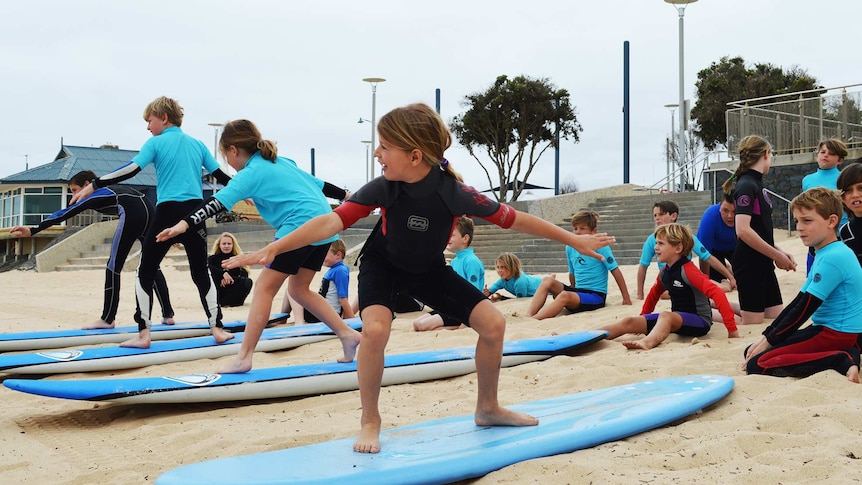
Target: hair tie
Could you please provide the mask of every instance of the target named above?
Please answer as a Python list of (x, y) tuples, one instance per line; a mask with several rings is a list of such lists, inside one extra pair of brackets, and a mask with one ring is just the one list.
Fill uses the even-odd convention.
[(443, 170), (448, 170), (449, 165), (449, 161), (444, 157), (441, 161), (440, 164)]

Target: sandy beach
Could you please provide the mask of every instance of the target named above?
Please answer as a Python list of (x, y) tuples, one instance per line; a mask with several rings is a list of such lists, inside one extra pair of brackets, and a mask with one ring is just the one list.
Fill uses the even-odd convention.
[[(617, 484), (717, 483), (728, 484), (852, 483), (862, 481), (862, 420), (858, 411), (862, 389), (836, 372), (825, 372), (803, 379), (745, 376), (740, 369), (744, 347), (756, 339), (766, 324), (740, 327), (742, 339), (728, 339), (724, 326), (716, 323), (709, 335), (696, 339), (673, 335), (652, 351), (628, 351), (618, 341), (601, 341), (575, 357), (557, 357), (541, 362), (501, 370), (500, 401), (505, 405), (668, 376), (711, 373), (733, 376), (736, 386), (728, 397), (701, 413), (652, 431), (590, 449), (515, 464), (468, 483)], [(262, 452), (356, 436), (360, 415), (358, 391), (298, 399), (219, 404), (158, 405), (125, 405), (71, 401), (38, 397), (1, 388), (4, 412), (0, 420), (0, 475), (5, 483), (151, 483), (163, 472), (185, 464), (234, 455)], [(12, 271), (0, 274), (0, 332), (76, 328), (96, 319), (101, 309), (103, 270), (79, 272)], [(385, 429), (442, 417), (472, 413), (476, 397), (475, 374), (447, 380), (384, 388), (380, 397)], [(622, 267), (635, 305), (622, 307), (619, 293), (611, 278), (608, 307), (592, 312), (539, 321), (526, 317), (528, 300), (508, 300), (496, 304), (508, 319), (507, 339), (519, 339), (593, 328), (639, 312), (641, 301), (634, 300), (636, 266)], [(411, 323), (417, 313), (399, 315), (394, 324), (387, 352), (397, 353), (471, 345), (477, 340), (472, 330), (414, 333)], [(281, 352), (256, 354), (256, 368), (334, 360), (341, 349), (336, 339)], [(212, 372), (231, 356), (122, 371), (55, 376), (46, 379), (101, 378), (120, 376), (173, 375)], [(164, 267), (179, 321), (201, 320), (204, 316), (188, 273)], [(793, 299), (804, 279), (805, 246), (782, 231), (775, 231), (780, 247), (792, 253), (802, 269), (794, 273), (778, 272), (785, 303)], [(125, 272), (118, 324), (131, 325), (134, 308), (133, 272)], [(225, 319), (246, 319), (247, 306), (225, 309)], [(647, 281), (652, 283), (658, 270), (652, 266)], [(496, 281), (496, 273), (488, 271), (487, 282)]]

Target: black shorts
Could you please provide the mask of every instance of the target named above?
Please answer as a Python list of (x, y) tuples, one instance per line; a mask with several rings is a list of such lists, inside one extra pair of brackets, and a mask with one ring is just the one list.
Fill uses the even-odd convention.
[(764, 312), (766, 308), (774, 307), (783, 303), (779, 284), (770, 260), (769, 267), (758, 265), (734, 265), (733, 270), (737, 285), (740, 308), (743, 311), (758, 313)]
[(358, 289), (360, 313), (364, 308), (374, 305), (382, 305), (392, 310), (395, 296), (400, 292), (405, 292), (450, 319), (468, 324), (470, 315), (475, 306), (488, 298), (469, 282), (460, 276), (450, 266), (439, 266), (418, 274), (401, 271), (385, 261), (366, 256), (362, 258), (358, 279)]
[(316, 272), (320, 270), (328, 252), (330, 244), (329, 243), (318, 246), (308, 246), (277, 255), (270, 265), (266, 267), (291, 276), (297, 274), (300, 268), (310, 269)]

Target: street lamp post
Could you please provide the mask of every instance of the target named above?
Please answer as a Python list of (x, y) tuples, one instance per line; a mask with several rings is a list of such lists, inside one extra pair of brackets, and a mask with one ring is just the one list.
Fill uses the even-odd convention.
[[(224, 126), (224, 123), (217, 123), (209, 123), (208, 125), (214, 127), (214, 137), (213, 152), (213, 156), (218, 163), (217, 149), (218, 143), (218, 137), (219, 129)], [(214, 178), (210, 177), (213, 189), (213, 193), (216, 193), (216, 184)]]
[(361, 143), (365, 144), (366, 163), (366, 167), (370, 166), (371, 162), (370, 155), (370, 151), (369, 147), (371, 146), (372, 142), (371, 140), (362, 140)]
[[(369, 77), (362, 80), (371, 84), (372, 90), (372, 111), (371, 128), (372, 132), (371, 137), (371, 142), (372, 150), (376, 148), (376, 92), (377, 84), (386, 81), (384, 78), (374, 77)], [(367, 181), (369, 181), (374, 177), (373, 156), (372, 157), (368, 164)]]
[(679, 18), (678, 24), (679, 28), (679, 97), (678, 104), (680, 112), (678, 136), (678, 147), (680, 166), (684, 167), (687, 162), (686, 157), (686, 150), (684, 145), (685, 139), (686, 118), (684, 94), (684, 12), (687, 5), (695, 2), (698, 0), (664, 0), (665, 2), (673, 5), (677, 9)]
[(674, 145), (675, 133), (675, 127), (674, 116), (676, 108), (680, 105), (677, 104), (668, 104), (663, 105), (671, 111), (671, 129), (669, 137), (667, 140), (667, 145), (666, 149), (667, 153), (666, 160), (666, 167), (667, 171), (666, 180), (666, 188), (669, 193), (671, 189), (672, 172), (671, 168), (672, 162), (672, 150)]

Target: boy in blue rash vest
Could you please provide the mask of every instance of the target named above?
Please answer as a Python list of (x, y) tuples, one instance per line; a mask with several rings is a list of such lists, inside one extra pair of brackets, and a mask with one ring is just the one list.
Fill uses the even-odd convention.
[[(472, 219), (462, 216), (457, 220), (446, 249), (454, 252), (455, 256), (450, 262), (450, 267), (460, 276), (469, 282), (480, 291), (485, 287), (485, 266), (476, 255), (473, 249), (469, 247), (472, 243), (474, 232), (474, 225)], [(443, 315), (434, 310), (415, 319), (413, 325), (415, 331), (430, 331), (441, 327), (449, 330), (466, 328), (465, 323), (447, 315)]]
[[(564, 284), (551, 275), (543, 279), (530, 304), (529, 315), (539, 320), (556, 316), (565, 308), (572, 312), (589, 311), (605, 306), (608, 289), (608, 273), (613, 275), (621, 294), (623, 306), (632, 304), (625, 280), (609, 247), (604, 247), (596, 250), (606, 258), (602, 261), (582, 256), (576, 249), (566, 246), (566, 251), (569, 270), (569, 285)], [(580, 211), (572, 217), (572, 233), (579, 235), (596, 233), (599, 215), (592, 211)], [(546, 304), (548, 292), (554, 298), (550, 304)]]
[[(476, 216), (503, 227), (568, 244), (588, 256), (600, 258), (595, 249), (614, 242), (608, 235), (577, 236), (541, 219), (490, 199), (464, 183), (443, 155), (451, 143), (451, 135), (439, 115), (425, 104), (414, 104), (392, 110), (381, 118), (378, 127), (380, 143), (374, 153), (382, 170), (382, 175), (368, 183), (332, 213), (316, 217), (291, 233), (255, 253), (239, 256), (226, 261), (227, 266), (270, 263), (277, 253), (291, 250), (338, 233), (380, 207), (382, 226), (369, 240), (361, 257), (358, 292), (363, 328), (357, 363), (361, 409), (361, 430), (352, 448), (359, 453), (379, 453), (382, 421), (379, 406), (385, 349), (391, 331), (393, 297), (400, 291), (405, 291), (439, 311), (468, 322), (478, 335), (475, 356), (478, 392), (474, 420), (478, 426), (527, 426), (539, 424), (536, 418), (503, 408), (498, 401), (498, 386), (506, 319), (483, 294), (446, 264), (443, 253), (455, 222), (461, 215)], [(241, 352), (252, 350), (245, 340)]]
[[(637, 298), (642, 300), (644, 296), (644, 288), (647, 270), (655, 256), (655, 234), (653, 233), (646, 239), (642, 248), (641, 258), (639, 262), (637, 277)], [(720, 261), (709, 253), (700, 240), (694, 237), (694, 245), (693, 252), (702, 262), (704, 261), (728, 280), (728, 287), (732, 290), (737, 286), (732, 272)], [(676, 222), (679, 214), (679, 207), (674, 201), (667, 200), (656, 202), (653, 207), (653, 218), (656, 226)], [(663, 265), (659, 260), (658, 265), (660, 269)]]
[(197, 289), (215, 341), (219, 344), (231, 339), (233, 335), (225, 331), (221, 321), (222, 315), (217, 300), (217, 290), (212, 283), (207, 264), (208, 251), (206, 227), (202, 222), (185, 235), (172, 240), (156, 241), (156, 236), (161, 230), (174, 224), (184, 215), (201, 203), (203, 194), (201, 174), (203, 168), (225, 185), (230, 179), (220, 168), (218, 163), (203, 143), (183, 133), (180, 127), (183, 119), (183, 109), (177, 101), (163, 96), (146, 105), (143, 116), (152, 135), (131, 162), (112, 172), (95, 179), (71, 199), (72, 203), (87, 197), (97, 188), (132, 178), (146, 166), (153, 164), (156, 171), (157, 206), (154, 219), (143, 242), (136, 286), (137, 308), (135, 317), (139, 330), (138, 336), (120, 344), (124, 347), (149, 348), (153, 285), (160, 263), (173, 244), (181, 243), (187, 255), (191, 277)]
[(724, 192), (730, 193), (733, 189), (736, 212), (734, 224), (738, 239), (732, 262), (733, 271), (737, 282), (742, 325), (763, 323), (764, 318), (776, 318), (783, 308), (781, 291), (775, 274), (775, 267), (789, 271), (795, 271), (796, 264), (792, 256), (775, 246), (771, 215), (772, 203), (763, 185), (763, 176), (767, 174), (771, 165), (773, 155), (769, 143), (759, 135), (749, 135), (739, 141), (739, 164), (735, 172), (723, 185)]
[[(720, 316), (728, 332), (728, 338), (740, 338), (735, 321), (735, 315), (723, 291), (698, 269), (690, 259), (690, 254), (694, 244), (690, 229), (679, 224), (673, 223), (657, 227), (655, 231), (657, 258), (665, 263), (644, 302), (640, 316), (627, 318), (600, 328), (609, 332), (607, 339), (611, 340), (628, 333), (646, 334), (640, 340), (621, 342), (628, 349), (650, 350), (661, 343), (672, 333), (686, 336), (699, 337), (708, 333), (716, 317)], [(652, 313), (661, 296), (667, 290), (670, 295), (671, 311)], [(719, 306), (717, 311), (710, 306), (710, 298)]]
[(495, 302), (505, 298), (498, 290), (505, 290), (518, 298), (533, 297), (542, 281), (542, 278), (524, 273), (522, 269), (521, 261), (515, 254), (506, 252), (501, 254), (497, 259), (495, 263), (495, 269), (500, 278), (489, 287), (486, 286), (483, 291), (486, 297)]
[[(749, 374), (761, 374), (777, 376), (806, 377), (827, 369), (833, 369), (845, 376), (850, 382), (860, 383), (859, 370), (860, 356), (857, 342), (862, 331), (862, 305), (858, 304), (862, 289), (862, 270), (852, 250), (837, 240), (836, 231), (842, 211), (842, 202), (833, 191), (823, 187), (815, 187), (802, 193), (791, 201), (791, 209), (797, 222), (797, 231), (802, 242), (817, 251), (813, 265), (797, 296), (765, 330), (761, 339), (746, 350), (743, 369)], [(812, 323), (804, 328), (800, 327), (810, 318)]]
[[(240, 119), (226, 123), (218, 145), (228, 163), (237, 173), (226, 187), (195, 208), (176, 224), (158, 234), (157, 239), (162, 242), (171, 239), (242, 200), (250, 198), (263, 219), (276, 229), (275, 239), (282, 238), (316, 216), (332, 212), (325, 196), (343, 200), (349, 196), (346, 192), (311, 175), (298, 168), (294, 161), (277, 155), (277, 148), (274, 142), (263, 139), (258, 129), (251, 121)], [(246, 372), (251, 369), (253, 350), (270, 315), (273, 300), (286, 278), (290, 296), (301, 306), (320, 318), (341, 340), (344, 355), (338, 358), (338, 362), (352, 362), (360, 339), (360, 334), (346, 324), (320, 294), (310, 290), (310, 284), (328, 254), (330, 243), (337, 240), (337, 235), (330, 235), (305, 246), (279, 256), (262, 270), (253, 289), (253, 296), (243, 340), (243, 350), (249, 344), (251, 352), (244, 354), (240, 369), (228, 365), (226, 372)]]
[[(329, 268), (323, 277), (318, 292), (336, 312), (343, 318), (351, 318), (355, 316), (349, 301), (349, 288), (350, 270), (343, 262), (347, 249), (343, 240), (339, 239), (331, 243), (327, 256), (324, 260), (323, 265)], [(305, 323), (317, 323), (321, 320), (305, 309), (303, 314)]]
[[(846, 146), (842, 141), (836, 138), (832, 138), (821, 142), (818, 147), (817, 158), (818, 170), (804, 177), (802, 181), (802, 188), (803, 192), (814, 187), (825, 187), (829, 189), (836, 189), (840, 171), (839, 167), (843, 162), (848, 153)], [(809, 248), (806, 264), (806, 273), (810, 270), (814, 257), (814, 248)], [(842, 213), (839, 228), (848, 221), (847, 215)]]
[[(11, 234), (17, 237), (29, 237), (47, 228), (65, 221), (86, 210), (91, 209), (104, 214), (118, 216), (118, 225), (111, 244), (111, 253), (106, 264), (103, 311), (100, 318), (82, 329), (91, 329), (114, 328), (119, 304), (120, 294), (121, 273), (134, 241), (143, 243), (148, 227), (154, 216), (155, 209), (150, 201), (140, 192), (130, 187), (118, 185), (111, 185), (96, 190), (90, 195), (47, 217), (36, 227), (17, 226), (10, 229)], [(154, 289), (162, 309), (162, 324), (174, 325), (174, 315), (165, 278), (161, 270), (157, 269), (154, 281)], [(94, 172), (87, 170), (75, 174), (68, 183), (73, 195), (90, 185), (90, 180), (97, 178)]]
[[(733, 195), (722, 192), (722, 200), (706, 209), (700, 220), (696, 237), (711, 254), (715, 258), (730, 269), (730, 262), (736, 246), (735, 220), (735, 209)], [(721, 273), (710, 267), (708, 261), (700, 260), (700, 269), (714, 281), (720, 282), (725, 292), (731, 291), (730, 283)]]

